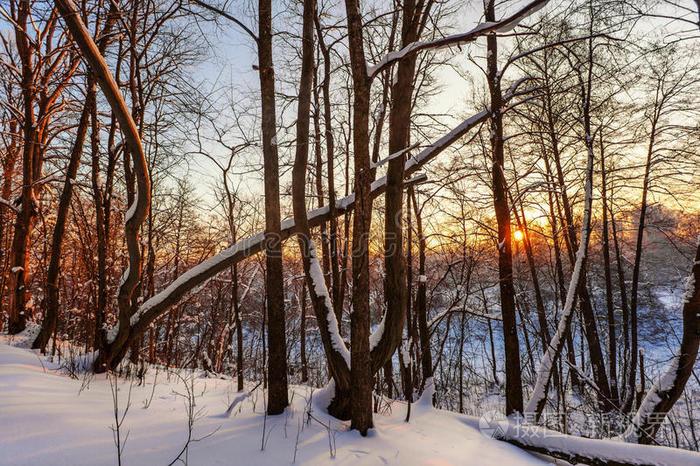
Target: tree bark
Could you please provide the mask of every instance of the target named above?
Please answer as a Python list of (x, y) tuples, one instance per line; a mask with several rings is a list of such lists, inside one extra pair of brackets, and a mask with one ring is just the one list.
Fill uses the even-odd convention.
[(648, 148), (642, 185), (642, 194), (636, 239), (636, 243), (630, 295), (630, 363), (627, 375), (626, 392), (626, 396), (623, 408), (625, 412), (630, 412), (633, 408), (636, 390), (636, 374), (638, 359), (638, 290), (641, 266), (643, 243), (647, 206), (647, 199), (652, 158), (654, 151), (654, 145), (656, 133), (656, 128), (658, 120), (656, 116), (658, 111), (655, 105)]
[[(492, 166), (493, 201), (498, 227), (498, 253), (499, 285), (504, 341), (506, 384), (506, 414), (523, 413), (523, 405), (522, 384), (520, 362), (520, 349), (517, 329), (513, 275), (510, 212), (508, 204), (507, 187), (504, 170), (503, 99), (501, 91), (497, 55), (498, 54), (496, 33), (487, 35), (487, 77), (491, 100), (490, 135)], [(490, 0), (485, 5), (485, 21), (495, 21), (495, 0)]]
[(419, 208), (415, 191), (411, 190), (413, 204), (419, 248), (418, 267), (418, 286), (415, 306), (419, 340), (420, 346), (420, 358), (422, 374), (421, 385), (421, 389), (424, 388), (426, 380), (433, 376), (433, 364), (430, 343), (430, 334), (427, 321), (427, 296), (426, 257), (426, 240), (423, 229), (421, 210)]
[(368, 239), (372, 216), (372, 199), (370, 195), (372, 176), (369, 153), (369, 114), (370, 80), (368, 76), (363, 42), (362, 19), (357, 0), (345, 0), (348, 27), (349, 49), (353, 87), (353, 131), (354, 177), (356, 201), (353, 219), (352, 244), (352, 276), (353, 282), (352, 293), (353, 311), (351, 315), (351, 374), (352, 384), (350, 392), (351, 416), (351, 429), (357, 429), (364, 437), (372, 426), (372, 393), (373, 377), (369, 338), (370, 334), (369, 282), (369, 258)]
[(309, 148), (309, 115), (313, 67), (313, 33), (312, 24), (314, 9), (314, 0), (304, 0), (304, 6), (302, 51), (302, 65), (297, 112), (296, 137), (297, 141), (294, 164), (292, 172), (292, 200), (296, 234), (302, 259), (306, 282), (328, 363), (329, 369), (335, 388), (335, 395), (328, 409), (331, 414), (342, 419), (349, 419), (351, 415), (349, 399), (351, 377), (349, 368), (350, 356), (340, 336), (336, 314), (333, 309), (326, 283), (311, 235), (306, 209), (306, 170)]
[(616, 327), (614, 306), (610, 257), (608, 216), (607, 207), (607, 187), (605, 157), (605, 153), (602, 132), (600, 138), (601, 173), (602, 219), (603, 223), (602, 230), (602, 243), (604, 266), (605, 289), (608, 327), (608, 365), (611, 395), (611, 400), (615, 405), (619, 405), (619, 394), (617, 380), (617, 360)]
[[(58, 284), (60, 268), (61, 251), (69, 209), (73, 193), (73, 186), (80, 162), (91, 116), (96, 110), (96, 100), (97, 84), (93, 76), (88, 71), (86, 97), (76, 132), (76, 136), (66, 171), (64, 185), (60, 199), (52, 238), (51, 253), (47, 274), (46, 293), (46, 309), (41, 328), (31, 347), (40, 350), (44, 353), (48, 342), (56, 327), (59, 309), (59, 299)], [(105, 52), (109, 35), (114, 21), (115, 6), (112, 6), (98, 39), (98, 50), (102, 56)], [(93, 131), (97, 131), (97, 127), (93, 126)], [(101, 324), (103, 322), (96, 322), (96, 326)], [(97, 221), (102, 218), (98, 215)]]
[(338, 251), (338, 226), (337, 215), (335, 214), (336, 206), (334, 155), (334, 141), (330, 94), (331, 64), (330, 51), (324, 41), (323, 33), (318, 15), (318, 7), (313, 14), (318, 44), (322, 54), (324, 62), (322, 88), (323, 100), (324, 131), (326, 146), (327, 176), (328, 191), (329, 223), (330, 236), (329, 234), (331, 271), (331, 294), (333, 306), (339, 325), (339, 329), (342, 333), (342, 313), (343, 307), (341, 297), (341, 276), (339, 268), (340, 257)]
[(697, 241), (696, 252), (690, 275), (687, 280), (682, 311), (683, 319), (683, 333), (679, 349), (672, 359), (666, 372), (656, 381), (644, 398), (631, 423), (623, 437), (626, 441), (647, 444), (651, 443), (668, 413), (682, 394), (686, 384), (692, 373), (700, 344), (700, 234)]
[(579, 283), (583, 278), (583, 271), (585, 264), (590, 233), (593, 187), (593, 175), (594, 157), (591, 145), (587, 145), (588, 157), (586, 172), (586, 179), (584, 209), (584, 216), (581, 228), (581, 239), (578, 249), (572, 275), (566, 295), (565, 305), (556, 331), (541, 360), (533, 393), (525, 408), (525, 412), (534, 414), (538, 421), (544, 408), (551, 377), (556, 362), (571, 330), (571, 321), (573, 317), (575, 297), (580, 287)]
[(32, 49), (27, 32), (27, 24), (30, 13), (30, 2), (26, 0), (21, 0), (18, 5), (17, 12), (17, 26), (15, 26), (15, 38), (22, 69), (21, 70), (22, 81), (21, 85), (23, 118), (22, 125), (23, 140), (22, 159), (22, 184), (20, 209), (16, 217), (10, 259), (10, 275), (7, 286), (9, 294), (8, 305), (8, 334), (16, 334), (24, 330), (26, 323), (25, 307), (26, 303), (26, 281), (28, 262), (28, 246), (33, 220), (36, 214), (35, 200), (33, 183), (36, 170), (34, 166), (37, 140), (35, 121), (34, 103), (36, 91), (34, 84), (34, 64), (32, 60)]
[(137, 128), (116, 83), (96, 45), (84, 25), (72, 0), (55, 0), (55, 4), (63, 17), (68, 30), (90, 66), (116, 117), (126, 141), (126, 145), (134, 165), (134, 171), (137, 182), (138, 196), (127, 213), (125, 235), (128, 251), (129, 267), (123, 275), (118, 295), (119, 311), (119, 330), (116, 336), (99, 354), (94, 363), (97, 372), (112, 369), (114, 360), (118, 363), (126, 352), (131, 327), (130, 323), (131, 297), (140, 279), (141, 271), (141, 259), (139, 237), (140, 227), (147, 215), (150, 204), (150, 186), (146, 161)]
[(277, 146), (277, 134), (275, 100), (275, 78), (272, 54), (271, 0), (259, 0), (259, 21), (258, 62), (261, 91), (263, 147), (265, 192), (265, 220), (266, 228), (265, 235), (267, 312), (268, 316), (268, 395), (267, 412), (272, 415), (282, 413), (289, 403), (288, 398), (285, 315), (282, 266), (280, 202), (279, 197), (279, 164)]

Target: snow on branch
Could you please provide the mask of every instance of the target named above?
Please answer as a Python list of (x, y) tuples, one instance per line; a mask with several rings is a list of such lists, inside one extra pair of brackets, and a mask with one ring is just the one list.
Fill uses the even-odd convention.
[(477, 38), (489, 33), (500, 32), (507, 32), (511, 30), (516, 26), (525, 18), (535, 13), (547, 4), (549, 0), (535, 0), (530, 3), (512, 15), (499, 21), (493, 22), (485, 22), (481, 23), (469, 31), (426, 42), (412, 42), (400, 50), (392, 51), (385, 55), (377, 64), (367, 67), (368, 78), (372, 79), (380, 72), (400, 60), (424, 50), (444, 48), (453, 45), (458, 45), (473, 41)]
[(640, 437), (641, 431), (646, 427), (654, 413), (656, 408), (660, 403), (664, 394), (670, 391), (673, 387), (677, 379), (680, 359), (680, 354), (676, 353), (671, 360), (669, 366), (666, 370), (654, 383), (647, 393), (627, 428), (620, 438), (627, 442), (636, 443)]
[(370, 168), (376, 168), (385, 164), (394, 159), (402, 156), (406, 153), (418, 147), (419, 143), (415, 143), (412, 145), (407, 147), (387, 156), (387, 157), (376, 162), (371, 162)]

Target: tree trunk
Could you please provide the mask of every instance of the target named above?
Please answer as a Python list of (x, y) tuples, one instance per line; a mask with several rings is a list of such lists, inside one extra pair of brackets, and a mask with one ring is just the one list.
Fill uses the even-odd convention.
[(302, 259), (306, 282), (328, 363), (329, 369), (335, 388), (335, 394), (328, 407), (329, 413), (341, 419), (349, 419), (352, 414), (350, 398), (351, 386), (350, 355), (340, 335), (336, 317), (310, 231), (306, 210), (306, 171), (309, 148), (309, 115), (313, 67), (313, 26), (314, 0), (304, 0), (303, 36), (302, 45), (302, 67), (297, 112), (297, 140), (294, 164), (292, 172), (292, 200), (296, 233)]
[(318, 16), (318, 7), (314, 13), (314, 20), (317, 38), (324, 62), (324, 75), (322, 83), (323, 101), (324, 129), (326, 148), (328, 195), (329, 215), (329, 227), (330, 231), (329, 240), (329, 248), (331, 267), (331, 294), (333, 306), (339, 326), (339, 330), (342, 334), (342, 313), (343, 309), (341, 295), (341, 276), (339, 268), (338, 239), (338, 226), (337, 215), (335, 214), (336, 204), (334, 156), (334, 142), (330, 95), (330, 85), (331, 61), (330, 52), (324, 43), (323, 33)]
[(10, 275), (7, 286), (9, 295), (8, 306), (8, 334), (16, 334), (24, 330), (26, 323), (25, 304), (26, 306), (28, 263), (28, 246), (33, 220), (36, 213), (34, 190), (34, 175), (37, 170), (34, 166), (37, 141), (34, 108), (34, 103), (36, 90), (34, 84), (34, 64), (32, 60), (32, 50), (27, 33), (27, 23), (30, 11), (30, 1), (23, 0), (18, 3), (17, 18), (17, 26), (15, 26), (15, 38), (21, 65), (22, 85), (21, 83), (23, 116), (22, 127), (23, 138), (22, 161), (22, 185), (20, 209), (16, 217), (10, 256)]
[(411, 192), (416, 222), (416, 233), (418, 237), (419, 249), (418, 280), (418, 286), (416, 300), (416, 316), (420, 346), (420, 358), (422, 373), (421, 385), (421, 390), (424, 388), (426, 380), (433, 376), (433, 364), (430, 343), (430, 336), (427, 321), (427, 300), (426, 251), (426, 240), (422, 226), (422, 216), (417, 202), (417, 198), (413, 189)]
[[(85, 102), (77, 128), (76, 137), (67, 168), (52, 239), (51, 254), (47, 273), (46, 296), (46, 313), (43, 320), (41, 330), (32, 344), (32, 348), (39, 349), (44, 353), (48, 342), (56, 327), (59, 309), (59, 301), (58, 284), (60, 268), (61, 250), (68, 214), (73, 192), (73, 188), (83, 150), (84, 143), (93, 113), (96, 114), (96, 100), (97, 84), (93, 76), (88, 72)], [(115, 7), (112, 5), (104, 26), (101, 32), (97, 44), (100, 55), (104, 55), (107, 46), (107, 42), (114, 20)], [(103, 321), (96, 322), (97, 334)], [(93, 137), (98, 129), (93, 124)], [(97, 221), (101, 220), (102, 215), (97, 215)]]
[[(497, 53), (497, 36), (491, 33), (487, 37), (487, 76), (491, 100), (490, 131), (491, 136), (493, 200), (498, 228), (498, 259), (500, 296), (504, 341), (506, 384), (506, 414), (523, 413), (523, 404), (519, 341), (517, 329), (513, 275), (510, 214), (507, 195), (507, 185), (504, 172), (503, 107), (503, 98), (501, 92)], [(485, 4), (485, 21), (495, 21), (495, 0), (490, 0)]]
[(566, 296), (565, 305), (556, 331), (541, 360), (533, 393), (525, 408), (527, 413), (533, 413), (538, 421), (544, 408), (551, 377), (556, 362), (571, 330), (571, 321), (573, 317), (575, 296), (580, 287), (579, 283), (583, 278), (583, 270), (585, 263), (590, 234), (591, 216), (593, 192), (593, 173), (594, 159), (592, 146), (588, 145), (588, 160), (587, 164), (584, 209), (584, 216), (582, 224), (581, 239), (576, 256), (576, 260)]
[[(8, 268), (9, 264), (7, 253), (9, 249), (7, 241), (13, 231), (10, 229), (11, 217), (16, 212), (4, 205), (0, 205), (0, 331), (2, 331), (4, 325), (3, 318), (4, 316), (3, 305), (5, 293), (5, 286), (8, 279), (9, 272)], [(19, 157), (20, 149), (18, 142), (20, 136), (17, 130), (18, 122), (14, 119), (10, 124), (10, 141), (6, 148), (5, 158), (2, 163), (3, 171), (3, 183), (0, 192), (0, 197), (6, 201), (11, 202), (10, 197), (12, 193), (12, 186), (17, 158)]]
[(617, 380), (617, 357), (616, 334), (616, 328), (614, 308), (610, 255), (607, 207), (607, 188), (605, 158), (605, 154), (602, 133), (601, 131), (600, 141), (601, 171), (601, 189), (603, 217), (602, 245), (603, 253), (605, 285), (606, 300), (608, 327), (608, 366), (611, 394), (611, 400), (615, 405), (619, 405), (619, 394)]
[(351, 417), (351, 429), (357, 429), (364, 436), (372, 425), (372, 389), (373, 381), (369, 339), (370, 334), (369, 281), (369, 256), (368, 239), (372, 215), (372, 200), (370, 194), (372, 178), (369, 154), (369, 115), (370, 81), (368, 76), (363, 43), (362, 19), (357, 0), (345, 0), (348, 26), (349, 49), (353, 87), (353, 142), (356, 202), (353, 218), (352, 245), (352, 274), (353, 284), (352, 293), (353, 311), (351, 315), (351, 373), (352, 385), (350, 391)]
[(56, 327), (59, 309), (59, 294), (58, 285), (60, 268), (61, 250), (74, 184), (81, 158), (92, 106), (96, 104), (95, 100), (96, 86), (93, 80), (88, 77), (88, 89), (85, 102), (77, 128), (76, 136), (65, 175), (64, 185), (61, 194), (52, 238), (51, 251), (46, 281), (46, 288), (45, 313), (40, 331), (32, 344), (32, 349), (40, 349), (43, 354), (47, 344)]
[(305, 283), (302, 283), (301, 288), (300, 317), (300, 348), (301, 370), (301, 383), (308, 383), (308, 368), (306, 352), (306, 287)]
[(243, 334), (242, 323), (240, 313), (240, 305), (238, 295), (238, 276), (237, 263), (232, 268), (232, 276), (233, 284), (232, 288), (234, 315), (234, 324), (236, 328), (236, 342), (237, 346), (236, 351), (236, 363), (237, 385), (237, 389), (239, 392), (243, 390), (244, 386), (243, 348)]
[(630, 363), (627, 375), (626, 397), (623, 408), (625, 412), (630, 412), (633, 408), (635, 396), (636, 372), (638, 359), (638, 333), (637, 326), (638, 290), (640, 274), (647, 205), (647, 200), (651, 163), (654, 150), (654, 145), (656, 132), (657, 118), (652, 119), (651, 135), (649, 141), (642, 187), (642, 195), (637, 232), (630, 298)]
[(138, 189), (138, 196), (127, 213), (125, 228), (125, 235), (128, 252), (129, 266), (122, 278), (118, 296), (119, 312), (119, 328), (115, 338), (106, 345), (95, 360), (94, 364), (95, 370), (99, 372), (113, 368), (114, 361), (119, 362), (125, 353), (130, 343), (130, 317), (132, 293), (140, 280), (141, 272), (141, 255), (139, 237), (140, 227), (147, 215), (150, 205), (150, 186), (146, 161), (137, 128), (117, 85), (104, 59), (81, 20), (76, 7), (71, 0), (55, 0), (55, 4), (63, 17), (67, 27), (83, 56), (88, 62), (118, 121), (125, 138), (127, 148), (133, 162)]
[(267, 412), (272, 415), (282, 413), (288, 404), (288, 389), (287, 376), (285, 314), (283, 287), (282, 254), (281, 246), (282, 240), (280, 231), (281, 225), (279, 191), (279, 164), (277, 148), (277, 134), (275, 100), (275, 79), (272, 55), (271, 0), (259, 0), (259, 37), (258, 48), (262, 109), (263, 156), (264, 160), (266, 245), (266, 281), (268, 328), (268, 395)]
[(665, 417), (682, 394), (686, 384), (693, 371), (694, 364), (697, 358), (700, 341), (700, 236), (698, 236), (696, 252), (690, 275), (687, 280), (682, 312), (683, 316), (683, 333), (679, 349), (671, 361), (667, 370), (653, 385), (644, 398), (631, 423), (623, 437), (626, 441), (643, 443), (648, 444), (652, 442)]

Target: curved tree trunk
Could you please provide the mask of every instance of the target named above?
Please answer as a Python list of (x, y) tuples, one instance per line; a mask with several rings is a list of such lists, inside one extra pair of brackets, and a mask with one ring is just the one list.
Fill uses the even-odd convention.
[(671, 361), (667, 370), (653, 385), (644, 398), (629, 427), (622, 437), (628, 442), (651, 443), (667, 414), (680, 397), (691, 374), (697, 357), (700, 344), (700, 234), (697, 240), (697, 246), (693, 265), (687, 281), (682, 312), (683, 316), (683, 333), (679, 349)]
[(119, 328), (117, 334), (100, 352), (95, 361), (95, 370), (99, 372), (111, 369), (121, 360), (128, 347), (131, 326), (130, 322), (131, 296), (140, 279), (141, 271), (141, 259), (139, 239), (140, 227), (147, 215), (150, 205), (150, 186), (146, 161), (137, 128), (117, 85), (104, 59), (81, 20), (77, 8), (71, 0), (55, 0), (56, 5), (63, 18), (70, 33), (95, 76), (118, 121), (133, 163), (137, 184), (137, 196), (126, 215), (125, 234), (128, 252), (129, 266), (123, 275), (118, 295), (119, 313)]

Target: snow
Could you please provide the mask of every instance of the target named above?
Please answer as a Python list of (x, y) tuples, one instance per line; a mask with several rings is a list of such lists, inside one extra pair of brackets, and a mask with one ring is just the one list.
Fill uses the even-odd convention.
[(503, 33), (512, 31), (520, 22), (524, 17), (533, 15), (535, 13), (540, 10), (545, 6), (547, 2), (542, 3), (534, 6), (527, 12), (526, 16), (520, 17), (498, 28), (496, 32)]
[[(283, 415), (263, 417), (264, 391), (259, 388), (239, 402), (228, 418), (224, 412), (239, 395), (232, 380), (194, 376), (193, 383), (197, 409), (202, 412), (194, 424), (194, 438), (211, 435), (190, 445), (188, 456), (189, 465), (218, 464), (273, 465), (291, 464), (297, 449), (295, 464), (382, 465), (533, 465), (546, 463), (512, 445), (488, 438), (468, 422), (470, 417), (425, 407), (413, 410), (410, 423), (405, 423), (406, 404), (395, 402), (389, 415), (375, 415), (375, 427), (365, 439), (355, 431), (349, 431), (349, 422), (342, 422), (327, 415), (324, 409), (333, 394), (332, 385), (320, 390), (299, 386), (293, 386), (292, 404)], [(0, 464), (105, 465), (116, 464), (116, 455), (110, 428), (115, 422), (109, 381), (102, 375), (94, 376), (82, 392), (83, 380), (71, 379), (35, 352), (0, 343)], [(177, 377), (167, 377), (161, 370), (154, 388), (154, 370), (150, 370), (144, 385), (131, 387), (131, 403), (122, 427), (122, 437), (129, 432), (123, 452), (123, 464), (133, 465), (169, 464), (185, 444), (188, 422), (184, 400), (178, 393), (185, 393), (184, 383)], [(120, 407), (125, 407), (129, 389), (129, 381), (121, 378), (118, 382)], [(266, 433), (265, 449), (261, 452), (261, 439), (264, 424)], [(331, 460), (328, 443), (335, 444), (335, 458)], [(189, 380), (189, 373), (183, 371), (180, 376)], [(144, 407), (153, 392), (149, 408)], [(251, 389), (257, 384), (249, 383), (246, 388)]]
[(370, 335), (369, 340), (370, 351), (374, 350), (380, 342), (383, 336), (385, 327), (386, 317), (386, 311), (383, 315), (381, 320), (375, 329)]
[[(482, 121), (487, 120), (489, 113), (486, 109), (468, 118), (442, 137), (419, 153), (414, 156), (407, 161), (404, 169), (409, 172), (413, 169), (422, 165), (425, 161), (451, 144), (473, 127)], [(382, 177), (374, 182), (375, 184), (384, 180), (382, 184), (386, 184), (386, 178)]]
[(401, 49), (396, 51), (392, 51), (385, 55), (376, 65), (372, 66), (367, 65), (367, 73), (369, 77), (373, 77), (376, 72), (380, 69), (385, 66), (389, 63), (400, 60), (414, 50), (426, 45), (422, 42), (414, 42), (409, 44), (405, 47)]
[(689, 303), (693, 297), (695, 293), (695, 276), (691, 273), (688, 277), (686, 281), (685, 294), (684, 292), (683, 301), (685, 303)]
[(387, 157), (376, 162), (372, 162), (370, 165), (370, 168), (376, 168), (394, 159), (402, 156), (406, 153), (418, 147), (418, 142), (413, 144), (387, 156)]

